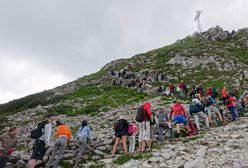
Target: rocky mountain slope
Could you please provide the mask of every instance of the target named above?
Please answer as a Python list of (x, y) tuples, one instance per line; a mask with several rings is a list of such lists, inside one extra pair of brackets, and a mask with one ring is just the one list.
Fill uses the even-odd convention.
[[(42, 119), (45, 114), (50, 113), (56, 114), (60, 119), (71, 127), (74, 133), (77, 130), (82, 118), (88, 118), (94, 132), (93, 137), (94, 142), (90, 154), (83, 158), (88, 161), (83, 166), (96, 166), (105, 167), (109, 165), (114, 167), (118, 167), (117, 161), (108, 158), (113, 142), (113, 131), (112, 126), (114, 122), (121, 114), (132, 120), (138, 107), (143, 101), (148, 100), (152, 102), (153, 110), (163, 107), (168, 110), (169, 104), (173, 102), (175, 98), (165, 98), (157, 97), (155, 93), (158, 87), (163, 84), (170, 82), (177, 84), (182, 80), (189, 84), (201, 84), (205, 86), (213, 85), (219, 88), (225, 85), (242, 89), (248, 89), (248, 29), (243, 29), (231, 32), (224, 31), (219, 25), (201, 34), (195, 33), (171, 45), (167, 46), (144, 53), (136, 55), (128, 59), (122, 59), (110, 62), (106, 65), (98, 72), (78, 79), (65, 85), (56, 88), (32, 95), (0, 105), (0, 127), (3, 133), (12, 125), (16, 125), (21, 128), (20, 143), (17, 151), (12, 158), (9, 167), (24, 167), (29, 158), (33, 141), (29, 137), (31, 129)], [(193, 140), (188, 143), (179, 142), (175, 144), (162, 146), (146, 155), (137, 155), (140, 161), (131, 160), (122, 167), (135, 167), (136, 164), (145, 167), (174, 167), (187, 166), (188, 162), (194, 165), (200, 161), (204, 167), (213, 163), (213, 159), (217, 157), (220, 158), (220, 163), (216, 164), (220, 167), (230, 167), (238, 165), (237, 167), (247, 165), (243, 152), (246, 148), (245, 137), (238, 136), (240, 142), (245, 148), (232, 147), (229, 139), (224, 138), (232, 138), (232, 131), (237, 130), (237, 134), (244, 135), (246, 130), (245, 124), (248, 119), (244, 118), (237, 122), (244, 123), (244, 125), (237, 123), (215, 129), (204, 135), (199, 136), (197, 140)], [(64, 167), (70, 167), (72, 163), (73, 151), (76, 147), (75, 142), (72, 141), (65, 153), (63, 163)], [(139, 84), (144, 78), (148, 78), (146, 83), (142, 88), (143, 92), (140, 92)], [(184, 149), (189, 145), (194, 146), (188, 151)], [(225, 131), (223, 135), (217, 135), (218, 131)], [(236, 157), (236, 154), (241, 156), (240, 162)], [(206, 140), (211, 143), (207, 145), (203, 143)], [(117, 86), (111, 85), (114, 80)], [(224, 156), (230, 158), (228, 159), (223, 161)], [(221, 142), (223, 143), (211, 144), (215, 142)], [(47, 158), (46, 156), (43, 161), (46, 162)], [(146, 161), (142, 164), (142, 159)], [(51, 150), (46, 153), (48, 155)]]

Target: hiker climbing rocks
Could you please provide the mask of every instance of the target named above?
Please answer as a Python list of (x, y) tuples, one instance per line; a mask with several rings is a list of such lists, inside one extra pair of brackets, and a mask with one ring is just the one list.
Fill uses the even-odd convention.
[(85, 150), (92, 141), (91, 134), (91, 130), (89, 126), (88, 127), (88, 122), (87, 120), (83, 120), (79, 129), (78, 128), (77, 137), (77, 142), (79, 146), (79, 147), (78, 151), (75, 151), (75, 158), (76, 156), (75, 164), (75, 168), (77, 167), (80, 161), (82, 156), (85, 152)]
[(166, 112), (161, 108), (157, 114), (157, 123), (158, 121), (157, 126), (158, 124), (159, 134), (158, 139), (161, 144), (164, 140), (163, 132), (167, 129), (170, 131), (170, 138), (174, 138), (174, 133), (173, 126), (170, 122), (168, 118), (168, 116)]
[(218, 117), (220, 122), (223, 123), (223, 118), (220, 111), (217, 107), (216, 101), (210, 96), (207, 96), (204, 101), (204, 104), (206, 108), (207, 109), (209, 122), (212, 123), (212, 114), (217, 114)]
[[(61, 159), (62, 159), (67, 143), (71, 140), (72, 136), (72, 134), (70, 128), (66, 125), (59, 121), (56, 121), (56, 127), (57, 125), (56, 132), (56, 137), (57, 137), (56, 141), (54, 145), (54, 150), (53, 148), (52, 154), (47, 164), (47, 168), (50, 168), (51, 165), (54, 168), (56, 168), (57, 167), (60, 160)], [(57, 154), (57, 156), (54, 162), (54, 159)]]
[(150, 138), (150, 122), (151, 116), (152, 114), (150, 110), (151, 106), (150, 102), (147, 102), (139, 108), (137, 113), (136, 116), (136, 121), (139, 122), (139, 150), (137, 151), (144, 152), (145, 150), (146, 145), (148, 146)]
[(192, 100), (192, 102), (189, 107), (189, 111), (194, 117), (196, 125), (198, 132), (200, 129), (199, 119), (201, 116), (201, 118), (205, 119), (206, 129), (209, 130), (209, 121), (207, 116), (204, 112), (204, 107), (202, 103), (201, 103), (199, 99), (200, 99), (199, 95), (198, 94), (194, 96), (196, 97)]
[(187, 116), (185, 108), (181, 103), (180, 100), (177, 100), (175, 104), (171, 107), (170, 118), (171, 121), (173, 116), (173, 120), (176, 126), (176, 131), (179, 136), (180, 136), (180, 129), (179, 125), (180, 123), (184, 124), (186, 129), (190, 132), (190, 128), (187, 125)]
[(235, 121), (238, 116), (237, 108), (236, 107), (234, 103), (236, 99), (236, 98), (231, 96), (227, 96), (226, 101), (225, 100), (226, 107), (231, 113), (232, 121)]
[(10, 156), (16, 149), (17, 143), (18, 129), (15, 127), (11, 128), (10, 128), (8, 132), (0, 137), (0, 143), (1, 141), (0, 150), (0, 168), (4, 168), (7, 163)]
[(221, 100), (225, 103), (226, 100), (228, 95), (227, 92), (227, 90), (225, 86), (222, 88), (221, 95)]
[(112, 157), (115, 157), (115, 154), (120, 141), (121, 140), (122, 140), (123, 146), (123, 147), (125, 154), (128, 154), (127, 146), (126, 142), (128, 133), (128, 128), (129, 124), (126, 119), (125, 120), (123, 116), (120, 116), (119, 120), (117, 122), (114, 126), (115, 136), (115, 143), (112, 150)]
[(31, 133), (31, 137), (35, 139), (36, 139), (34, 143), (32, 155), (31, 154), (31, 159), (28, 164), (29, 166), (29, 168), (34, 168), (36, 164), (37, 160), (42, 160), (46, 152), (46, 148), (50, 146), (50, 143), (52, 131), (52, 124), (51, 124), (54, 118), (53, 117), (51, 114), (48, 114), (45, 121), (42, 122), (38, 124), (37, 129), (34, 129)]

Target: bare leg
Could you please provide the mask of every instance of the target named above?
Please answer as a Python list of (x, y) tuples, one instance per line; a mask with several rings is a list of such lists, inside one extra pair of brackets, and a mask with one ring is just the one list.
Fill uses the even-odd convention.
[(36, 163), (36, 159), (31, 159), (28, 163), (28, 168), (35, 168)]
[(122, 136), (123, 149), (124, 149), (125, 154), (128, 154), (127, 146), (126, 142), (127, 138), (127, 136)]
[(116, 137), (115, 143), (112, 150), (112, 156), (114, 156), (116, 152), (118, 144), (119, 144), (120, 139)]
[(177, 134), (180, 134), (180, 129), (179, 124), (176, 124), (176, 128)]

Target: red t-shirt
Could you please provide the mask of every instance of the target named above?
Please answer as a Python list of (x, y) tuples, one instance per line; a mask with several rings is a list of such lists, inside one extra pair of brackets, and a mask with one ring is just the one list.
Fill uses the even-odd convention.
[(186, 113), (185, 109), (183, 105), (179, 103), (177, 103), (171, 108), (170, 117), (171, 119), (172, 115), (177, 116), (178, 115), (182, 115), (186, 117)]
[(235, 99), (236, 98), (232, 97), (228, 99), (230, 102), (230, 103), (226, 105), (227, 107), (228, 108), (232, 106), (236, 106), (234, 104)]

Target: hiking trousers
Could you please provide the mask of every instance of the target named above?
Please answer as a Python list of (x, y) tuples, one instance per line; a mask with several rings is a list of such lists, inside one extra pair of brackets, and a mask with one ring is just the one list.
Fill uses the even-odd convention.
[(129, 153), (133, 153), (135, 149), (135, 135), (131, 135), (133, 136), (129, 136)]
[(81, 136), (83, 137), (79, 137), (78, 141), (79, 145), (79, 149), (78, 153), (76, 157), (75, 165), (78, 165), (80, 161), (82, 156), (85, 152), (85, 150), (87, 146), (87, 137), (85, 136)]
[(193, 114), (197, 128), (198, 132), (200, 130), (199, 117), (203, 118), (204, 120), (205, 118), (205, 123), (207, 128), (209, 128), (209, 122), (208, 118), (206, 114), (202, 112), (196, 112), (198, 113), (193, 113)]
[[(56, 140), (52, 154), (47, 164), (47, 168), (49, 168), (51, 165), (52, 163), (53, 167), (53, 168), (57, 168), (58, 164), (60, 160), (61, 159), (62, 159), (67, 143), (67, 137), (60, 137)], [(54, 159), (57, 154), (57, 157), (55, 161), (53, 162)]]
[(174, 131), (172, 126), (171, 129), (168, 125), (168, 123), (164, 122), (160, 122), (159, 125), (159, 132), (158, 139), (161, 144), (164, 140), (163, 132), (167, 129), (170, 131), (170, 138), (174, 138)]
[(231, 106), (229, 107), (228, 108), (231, 113), (232, 119), (234, 122), (238, 116), (237, 109), (235, 106)]

